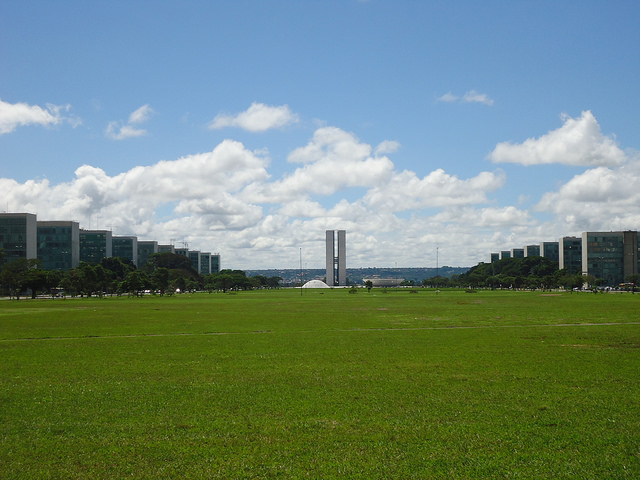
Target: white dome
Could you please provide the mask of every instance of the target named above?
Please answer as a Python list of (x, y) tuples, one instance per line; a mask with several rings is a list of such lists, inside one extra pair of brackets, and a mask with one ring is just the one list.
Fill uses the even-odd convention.
[(327, 284), (320, 280), (311, 280), (306, 283), (301, 287), (303, 288), (330, 288)]

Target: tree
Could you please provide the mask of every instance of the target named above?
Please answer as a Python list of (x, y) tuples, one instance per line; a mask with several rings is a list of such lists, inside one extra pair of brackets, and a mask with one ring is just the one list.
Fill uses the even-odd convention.
[(369, 293), (373, 287), (373, 282), (370, 280), (366, 280), (365, 283), (367, 289)]
[(0, 273), (0, 281), (9, 291), (10, 297), (14, 296), (19, 300), (21, 292), (26, 288), (29, 288), (27, 284), (36, 285), (38, 276), (32, 272), (37, 268), (40, 261), (36, 259), (18, 259), (3, 265), (2, 271)]
[(169, 270), (164, 267), (158, 267), (151, 275), (150, 281), (153, 289), (159, 291), (160, 295), (164, 295), (169, 286)]
[(142, 291), (146, 289), (149, 283), (149, 279), (147, 275), (143, 272), (138, 270), (133, 271), (129, 272), (122, 283), (122, 290), (133, 294), (138, 297)]

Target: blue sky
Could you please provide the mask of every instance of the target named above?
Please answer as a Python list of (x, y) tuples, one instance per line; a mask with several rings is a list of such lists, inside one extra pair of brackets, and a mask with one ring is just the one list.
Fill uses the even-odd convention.
[(553, 240), (587, 230), (640, 229), (640, 97), (637, 93), (640, 68), (640, 3), (629, 1), (450, 1), (346, 0), (312, 1), (10, 1), (0, 2), (0, 210), (36, 212), (40, 220), (78, 220), (83, 228), (111, 228), (114, 233), (167, 243), (174, 238), (196, 250), (220, 252), (224, 268), (297, 268), (300, 248), (309, 269), (324, 266), (324, 229), (347, 229), (348, 266), (434, 266), (437, 247), (440, 265), (469, 266), (487, 260), (490, 252)]

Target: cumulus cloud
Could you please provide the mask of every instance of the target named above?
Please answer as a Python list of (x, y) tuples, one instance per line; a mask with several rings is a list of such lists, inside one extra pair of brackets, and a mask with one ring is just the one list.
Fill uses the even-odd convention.
[(393, 163), (386, 157), (371, 157), (371, 146), (361, 142), (352, 134), (335, 127), (323, 127), (316, 131), (311, 141), (305, 146), (294, 150), (288, 157), (289, 162), (302, 165), (283, 178), (265, 185), (251, 193), (265, 202), (287, 202), (311, 195), (331, 195), (342, 189), (353, 187), (371, 187), (389, 179), (393, 170)]
[(121, 140), (144, 136), (148, 133), (145, 129), (135, 127), (134, 125), (138, 125), (147, 121), (154, 112), (152, 108), (147, 104), (140, 107), (131, 113), (126, 124), (119, 121), (113, 121), (109, 123), (106, 129), (105, 134), (107, 137), (115, 140)]
[(637, 187), (640, 183), (640, 161), (637, 157), (629, 160), (627, 164), (617, 167), (595, 167), (575, 176), (556, 191), (544, 194), (536, 206), (537, 210), (550, 213), (569, 229), (576, 231), (597, 230), (637, 230), (640, 226), (640, 191)]
[(577, 166), (611, 166), (620, 165), (626, 161), (625, 153), (618, 146), (614, 138), (603, 135), (596, 119), (591, 111), (584, 111), (579, 118), (573, 118), (567, 115), (562, 116), (564, 123), (561, 127), (537, 138), (530, 138), (519, 144), (508, 142), (499, 143), (489, 156), (492, 161), (498, 163), (517, 163), (525, 165), (548, 164), (561, 164)]
[[(311, 262), (324, 264), (324, 233), (325, 229), (344, 228), (349, 231), (350, 265), (388, 265), (390, 249), (397, 250), (399, 232), (419, 250), (428, 250), (433, 246), (429, 231), (450, 232), (452, 242), (464, 237), (460, 223), (483, 217), (487, 225), (509, 228), (487, 213), (475, 214), (474, 209), (489, 201), (488, 194), (505, 183), (501, 172), (481, 172), (469, 178), (460, 178), (438, 169), (424, 175), (409, 171), (397, 171), (388, 155), (400, 146), (394, 141), (384, 141), (374, 148), (350, 133), (335, 127), (322, 127), (317, 130), (307, 144), (293, 150), (288, 159), (289, 171), (273, 179), (268, 169), (270, 160), (265, 153), (249, 150), (240, 142), (225, 139), (211, 151), (136, 167), (116, 175), (109, 175), (101, 168), (89, 165), (80, 166), (70, 182), (53, 185), (47, 180), (33, 180), (23, 183), (0, 178), (0, 189), (6, 193), (9, 205), (21, 205), (22, 210), (37, 212), (40, 219), (76, 219), (85, 228), (111, 228), (115, 234), (135, 234), (141, 239), (153, 239), (166, 244), (172, 237), (189, 241), (190, 248), (222, 253), (225, 264), (238, 268), (288, 267), (293, 259), (297, 262), (301, 246)], [(394, 261), (415, 266), (414, 253), (408, 250)], [(523, 223), (516, 213), (501, 216)], [(436, 208), (427, 215), (423, 208)], [(466, 262), (465, 258), (458, 258), (454, 263)]]
[(0, 100), (0, 135), (10, 133), (20, 126), (36, 125), (45, 126), (57, 125), (67, 120), (75, 126), (80, 123), (79, 119), (70, 117), (66, 117), (61, 113), (70, 111), (70, 105), (66, 105), (62, 106), (58, 105), (47, 104), (45, 108), (35, 105), (30, 105), (26, 103), (17, 103), (13, 104)]
[[(500, 203), (492, 196), (509, 182), (503, 170), (475, 172), (463, 178), (438, 167), (424, 172), (397, 169), (390, 157), (400, 146), (390, 139), (373, 146), (337, 127), (318, 127), (308, 142), (290, 151), (285, 173), (272, 174), (266, 150), (250, 150), (239, 141), (225, 140), (212, 149), (110, 175), (97, 166), (81, 165), (68, 183), (52, 184), (46, 179), (23, 182), (0, 178), (0, 190), (7, 205), (19, 205), (21, 211), (37, 212), (39, 220), (78, 220), (84, 228), (111, 228), (116, 235), (131, 234), (165, 243), (174, 238), (187, 241), (192, 249), (220, 252), (225, 266), (236, 268), (297, 268), (301, 247), (310, 268), (321, 268), (324, 263), (324, 230), (347, 229), (349, 266), (433, 265), (438, 245), (440, 265), (470, 266), (487, 259), (490, 251), (517, 247), (587, 230), (637, 229), (640, 224), (640, 158), (627, 153), (623, 164), (591, 167), (541, 197), (533, 209)], [(148, 118), (147, 109), (138, 109), (127, 120), (134, 126)]]
[(254, 102), (246, 111), (233, 115), (221, 114), (217, 115), (209, 125), (209, 129), (219, 129), (227, 127), (237, 127), (252, 132), (263, 132), (272, 129), (281, 128), (290, 124), (298, 122), (298, 116), (290, 110), (287, 105), (277, 106), (271, 106)]
[(505, 179), (504, 173), (482, 172), (474, 177), (464, 180), (446, 173), (443, 169), (438, 169), (420, 179), (415, 172), (407, 171), (396, 173), (390, 178), (389, 182), (371, 188), (364, 197), (364, 201), (373, 208), (398, 212), (409, 210), (448, 206), (487, 203), (487, 194), (503, 186)]
[(449, 92), (436, 99), (440, 102), (451, 103), (478, 103), (490, 106), (494, 105), (494, 100), (490, 98), (487, 94), (477, 92), (476, 90), (471, 90), (460, 96)]

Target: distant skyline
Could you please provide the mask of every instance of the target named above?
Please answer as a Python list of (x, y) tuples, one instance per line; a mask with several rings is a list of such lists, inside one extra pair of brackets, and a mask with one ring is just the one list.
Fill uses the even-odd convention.
[(37, 213), (39, 220), (77, 220), (83, 228), (102, 228), (147, 240), (187, 242), (192, 250), (220, 252), (224, 268), (248, 269), (297, 268), (301, 249), (306, 268), (324, 268), (326, 230), (347, 230), (347, 267), (435, 267), (437, 254), (441, 265), (471, 267), (495, 252), (593, 231), (640, 230), (640, 97), (637, 93), (640, 3), (627, 1), (470, 1), (428, 2), (388, 0), (269, 1), (57, 2), (27, 0), (0, 4), (0, 211)]

